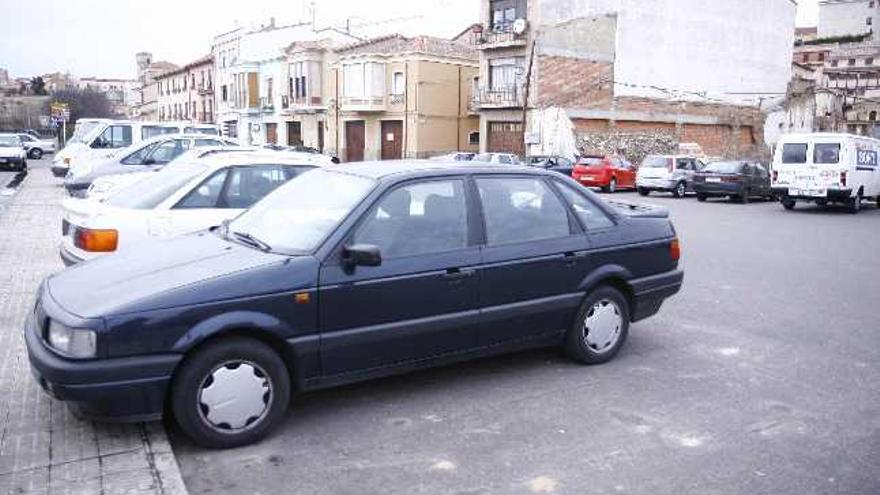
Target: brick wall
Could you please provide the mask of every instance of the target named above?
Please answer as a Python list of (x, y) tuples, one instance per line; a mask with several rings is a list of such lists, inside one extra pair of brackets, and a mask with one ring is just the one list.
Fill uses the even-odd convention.
[(609, 108), (612, 98), (613, 63), (592, 62), (574, 58), (551, 56), (540, 56), (533, 70), (536, 71), (536, 82), (537, 86), (532, 103), (543, 108), (554, 106), (568, 108)]

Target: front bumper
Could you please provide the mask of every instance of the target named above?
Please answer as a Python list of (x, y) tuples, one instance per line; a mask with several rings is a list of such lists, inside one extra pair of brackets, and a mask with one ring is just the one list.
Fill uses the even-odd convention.
[(643, 320), (656, 314), (666, 299), (678, 293), (683, 285), (684, 275), (683, 270), (677, 269), (672, 271), (629, 281), (633, 292), (633, 305), (631, 318), (633, 322)]
[(792, 190), (788, 187), (773, 186), (771, 190), (774, 195), (778, 197), (782, 197), (795, 200), (806, 201), (814, 201), (821, 200), (833, 202), (845, 202), (849, 200), (853, 197), (853, 191), (851, 188), (843, 189), (827, 189), (824, 195), (812, 196), (797, 194), (793, 195), (789, 194)]
[(51, 167), (51, 171), (54, 177), (62, 178), (66, 176), (70, 168), (66, 165), (54, 165)]
[(637, 181), (636, 186), (638, 189), (642, 189), (656, 191), (671, 191), (676, 187), (677, 182), (673, 180), (663, 179), (642, 179)]
[(79, 198), (85, 198), (87, 194), (88, 189), (92, 183), (88, 182), (73, 182), (65, 181), (64, 185), (66, 190), (71, 196)]
[(59, 252), (60, 257), (63, 263), (67, 267), (69, 267), (82, 262), (85, 261), (85, 258), (79, 256), (69, 250), (65, 243), (62, 242)]
[(178, 354), (168, 354), (78, 361), (62, 358), (48, 349), (38, 334), (33, 315), (25, 324), (25, 339), (32, 373), (39, 384), (49, 395), (68, 404), (77, 415), (96, 420), (112, 422), (132, 422), (156, 420), (162, 418), (165, 397), (173, 372), (183, 357)]
[(0, 158), (4, 162), (0, 164), (0, 169), (18, 170), (22, 168), (26, 162), (26, 158), (14, 157), (0, 157)]
[(610, 179), (599, 177), (588, 176), (584, 175), (584, 176), (575, 177), (575, 180), (585, 187), (608, 187), (610, 184)]

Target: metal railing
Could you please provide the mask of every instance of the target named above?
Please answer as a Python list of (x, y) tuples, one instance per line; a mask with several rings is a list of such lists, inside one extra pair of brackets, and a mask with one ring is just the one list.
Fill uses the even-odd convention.
[(482, 87), (477, 90), (472, 99), (472, 104), (474, 109), (487, 108), (521, 108), (524, 104), (524, 93), (522, 85), (515, 85), (502, 88), (490, 88)]
[(403, 104), (405, 101), (405, 96), (402, 92), (401, 94), (393, 94), (389, 95), (388, 99), (388, 103), (391, 105), (396, 105)]
[(513, 22), (507, 22), (484, 26), (483, 30), (473, 32), (474, 44), (479, 47), (482, 45), (496, 45), (500, 44), (505, 45), (525, 44), (526, 40), (526, 31), (518, 36), (513, 30)]

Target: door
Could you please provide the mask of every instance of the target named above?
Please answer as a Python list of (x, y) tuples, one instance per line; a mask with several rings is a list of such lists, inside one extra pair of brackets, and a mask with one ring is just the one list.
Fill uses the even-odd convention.
[(479, 321), (477, 304), (479, 249), (471, 240), (464, 179), (452, 178), (405, 183), (387, 192), (364, 217), (347, 240), (346, 244), (366, 244), (378, 246), (382, 254), (382, 264), (375, 267), (348, 267), (342, 261), (342, 252), (331, 255), (321, 269), (319, 293), (323, 369), (326, 375), (334, 375), (426, 359), (478, 346)]
[(488, 131), (487, 152), (502, 153), (512, 153), (522, 156), (524, 153), (524, 138), (522, 122), (488, 122)]
[(619, 186), (627, 188), (635, 188), (635, 183), (636, 171), (631, 162), (623, 158), (619, 158), (620, 175)]
[(381, 124), (382, 143), (381, 148), (381, 160), (398, 160), (403, 158), (403, 121), (382, 121)]
[(753, 165), (754, 174), (752, 180), (752, 190), (754, 195), (759, 196), (770, 196), (770, 178), (769, 173), (762, 164), (757, 163)]
[(364, 121), (346, 121), (345, 126), (346, 158), (346, 162), (359, 162), (364, 160), (365, 130), (365, 125)]
[(541, 177), (485, 177), (476, 179), (484, 215), (486, 245), (483, 250), (480, 283), (480, 298), (483, 314), (483, 324), (481, 328), (481, 344), (486, 345), (528, 339), (541, 335), (566, 330), (570, 325), (583, 296), (577, 288), (589, 270), (589, 242), (557, 192)]
[(324, 150), (324, 123), (319, 121), (317, 124), (317, 137), (318, 151), (323, 154)]
[(266, 136), (266, 140), (267, 144), (277, 144), (277, 124), (273, 123), (266, 123), (265, 126)]
[(288, 146), (299, 146), (303, 144), (301, 126), (301, 122), (290, 121), (292, 122), (287, 122), (287, 142)]

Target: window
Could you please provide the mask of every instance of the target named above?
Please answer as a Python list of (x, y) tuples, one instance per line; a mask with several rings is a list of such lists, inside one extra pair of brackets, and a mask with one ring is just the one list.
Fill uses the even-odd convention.
[(492, 27), (493, 31), (500, 32), (504, 32), (509, 31), (514, 21), (519, 17), (517, 11), (516, 6), (517, 2), (514, 0), (493, 0), (490, 4), (490, 8)]
[(556, 183), (566, 200), (570, 205), (583, 226), (588, 230), (596, 230), (611, 227), (614, 225), (613, 221), (595, 204), (580, 192), (573, 189), (570, 185), (557, 181)]
[(868, 66), (874, 65), (874, 59), (873, 57), (869, 57), (865, 59), (865, 65)]
[(373, 208), (355, 234), (353, 242), (357, 244), (369, 244), (378, 246), (385, 259), (450, 251), (467, 247), (468, 243), (467, 211), (463, 180), (445, 180), (418, 183), (402, 186), (385, 195), (377, 206)]
[(216, 172), (188, 194), (183, 199), (177, 203), (174, 208), (179, 209), (208, 208), (214, 208), (216, 207), (228, 173), (228, 169), (223, 169)]
[(693, 168), (692, 165), (692, 161), (688, 159), (677, 159), (676, 162), (676, 169), (681, 170), (688, 170)]
[(343, 66), (343, 89), (345, 97), (380, 97), (385, 95), (385, 68), (384, 64), (372, 62), (360, 63), (347, 64)]
[(483, 208), (487, 242), (490, 245), (524, 242), (564, 237), (572, 235), (567, 210), (553, 191), (541, 179), (527, 178), (479, 178), (477, 183)]
[(277, 188), (303, 171), (306, 167), (284, 167), (277, 165), (265, 165), (261, 166), (236, 167), (231, 169), (226, 187), (218, 205), (221, 208), (244, 209), (248, 208)]
[(154, 143), (143, 147), (121, 160), (122, 165), (142, 165), (146, 157), (159, 143)]
[(868, 26), (872, 26), (873, 22), (873, 18), (871, 17), (867, 17), (866, 20), (866, 25)]
[(151, 150), (147, 157), (153, 164), (166, 164), (178, 157), (189, 148), (189, 140), (174, 139), (162, 143)]
[(838, 67), (839, 63), (839, 61), (837, 60), (832, 60), (831, 62), (831, 66), (834, 67)]
[(468, 141), (469, 145), (476, 146), (480, 145), (480, 132), (478, 131), (473, 131), (468, 134)]
[(787, 164), (802, 164), (807, 162), (807, 152), (808, 144), (803, 144), (790, 143), (784, 144), (783, 148), (782, 163)]
[(222, 146), (225, 144), (219, 140), (209, 139), (196, 139), (194, 142), (194, 147), (198, 148), (201, 147), (218, 146)]
[(303, 99), (308, 96), (307, 85), (307, 62), (298, 62), (291, 65), (291, 76), (290, 80), (291, 88), (291, 95), (296, 99)]
[(489, 60), (489, 82), (491, 89), (496, 91), (503, 90), (509, 90), (520, 87), (524, 81), (524, 69), (525, 57), (513, 57), (511, 58), (502, 58)]
[(877, 120), (877, 111), (870, 111), (869, 114), (869, 120), (872, 121), (872, 122)]
[(839, 163), (841, 146), (837, 143), (818, 143), (814, 145), (814, 163), (819, 164), (835, 164)]
[(403, 72), (394, 72), (392, 80), (392, 95), (403, 95), (405, 91), (405, 81)]
[(132, 144), (132, 131), (131, 126), (127, 126), (113, 125), (115, 126), (110, 126), (99, 136), (94, 140), (91, 146), (93, 148), (121, 148), (129, 146)]
[(851, 66), (855, 66), (856, 60), (857, 59), (852, 58), (848, 60), (848, 65)]

